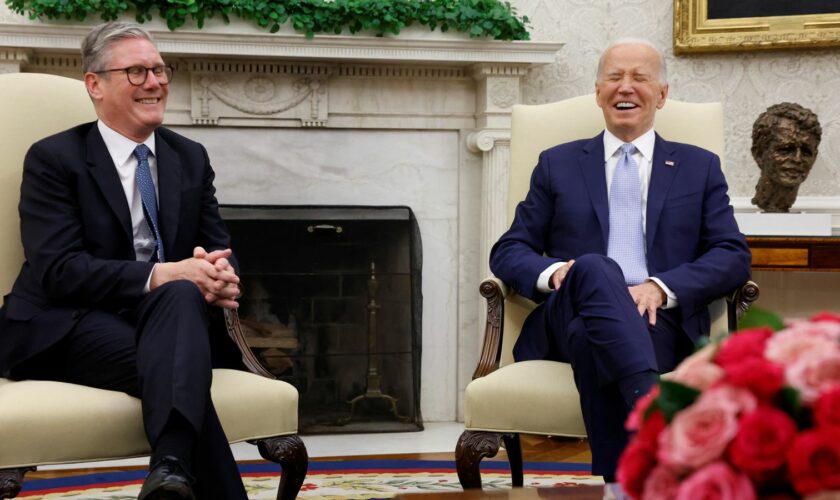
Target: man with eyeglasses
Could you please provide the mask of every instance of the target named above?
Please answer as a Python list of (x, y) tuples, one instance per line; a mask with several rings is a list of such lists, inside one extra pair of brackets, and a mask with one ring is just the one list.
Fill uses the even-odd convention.
[(25, 159), (19, 210), (26, 261), (0, 314), (0, 373), (10, 378), (58, 380), (124, 392), (142, 399), (144, 427), (153, 451), (149, 472), (140, 493), (139, 499), (248, 499), (209, 394), (213, 367), (241, 367), (238, 353), (223, 329), (211, 320), (224, 308), (236, 308), (239, 286), (228, 233), (218, 213), (213, 172), (204, 147), (161, 126), (174, 70), (165, 64), (149, 34), (136, 24), (113, 22), (95, 27), (83, 41), (82, 54), (85, 84), (99, 119), (34, 143)]

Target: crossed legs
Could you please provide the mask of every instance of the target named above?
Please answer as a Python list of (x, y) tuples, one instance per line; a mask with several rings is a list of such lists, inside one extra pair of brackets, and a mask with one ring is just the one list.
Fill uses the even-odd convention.
[[(582, 411), (593, 456), (592, 470), (595, 475), (614, 476), (619, 456), (629, 440), (624, 425), (631, 402), (619, 389), (623, 381), (649, 373), (661, 373), (670, 370), (694, 348), (688, 337), (668, 314), (658, 314), (656, 326), (650, 327), (646, 316), (640, 316), (629, 293), (619, 266), (609, 258), (601, 255), (590, 254), (577, 258), (558, 293), (551, 294), (546, 305), (545, 321), (548, 331), (553, 332), (559, 354), (572, 364), (576, 384), (580, 394)], [(648, 379), (651, 386), (655, 380), (652, 375)]]

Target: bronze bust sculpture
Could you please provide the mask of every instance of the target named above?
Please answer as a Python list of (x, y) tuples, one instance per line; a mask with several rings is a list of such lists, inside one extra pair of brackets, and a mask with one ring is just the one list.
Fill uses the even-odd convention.
[(810, 110), (794, 103), (786, 102), (770, 106), (756, 120), (753, 126), (751, 153), (762, 172), (756, 187), (756, 193), (751, 202), (766, 212), (788, 212), (796, 198), (800, 184), (806, 179), (816, 159), (822, 131), (817, 115)]

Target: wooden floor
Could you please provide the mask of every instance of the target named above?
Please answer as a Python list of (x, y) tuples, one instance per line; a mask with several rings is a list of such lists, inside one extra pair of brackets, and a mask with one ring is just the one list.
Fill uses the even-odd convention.
[[(586, 440), (574, 438), (560, 438), (523, 434), (520, 436), (524, 461), (541, 462), (564, 462), (591, 463), (591, 454)], [(367, 459), (441, 460), (454, 460), (454, 451), (444, 453), (427, 453), (330, 457), (312, 458), (311, 461), (325, 461)], [(59, 470), (37, 471), (27, 473), (26, 479), (42, 479), (59, 477), (89, 472), (125, 470), (144, 468), (139, 467), (107, 468), (85, 469), (84, 468)], [(504, 450), (500, 450), (496, 457), (486, 460), (508, 460)]]

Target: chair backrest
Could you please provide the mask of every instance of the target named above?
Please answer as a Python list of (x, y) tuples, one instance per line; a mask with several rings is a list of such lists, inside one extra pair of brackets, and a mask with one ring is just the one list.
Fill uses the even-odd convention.
[[(555, 145), (575, 140), (593, 137), (605, 128), (602, 110), (597, 106), (594, 93), (543, 105), (516, 105), (512, 113), (511, 155), (508, 200), (508, 223), (512, 221), (516, 206), (526, 196), (529, 186), (531, 173), (536, 165), (540, 152)], [(721, 103), (689, 103), (668, 99), (664, 107), (656, 113), (655, 130), (666, 140), (693, 144), (714, 152), (723, 159), (724, 145), (723, 111)], [(530, 301), (518, 295), (506, 301), (503, 346), (501, 366), (513, 362), (512, 349), (526, 316), (536, 306)], [(713, 314), (712, 332), (727, 331), (725, 311), (721, 318)]]
[(0, 300), (10, 290), (24, 260), (23, 249), (21, 245), (18, 206), (23, 160), (26, 152), (32, 144), (38, 140), (76, 125), (94, 120), (96, 116), (90, 99), (81, 81), (59, 76), (33, 73), (0, 74), (0, 107), (2, 114), (0, 121)]

